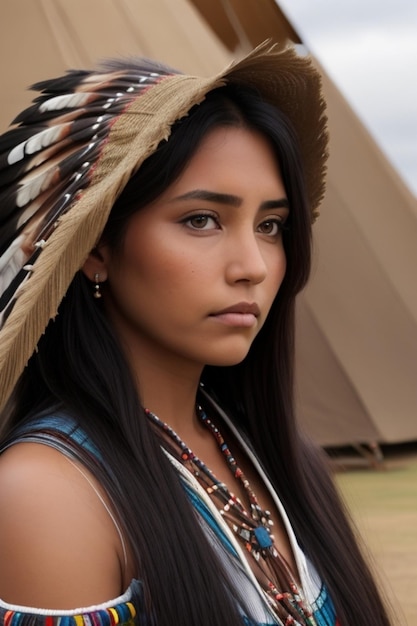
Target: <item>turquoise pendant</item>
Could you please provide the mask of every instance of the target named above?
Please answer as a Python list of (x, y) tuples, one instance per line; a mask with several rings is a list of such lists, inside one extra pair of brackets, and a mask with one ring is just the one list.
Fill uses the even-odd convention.
[(270, 536), (267, 530), (264, 526), (257, 526), (259, 527), (255, 528), (253, 532), (260, 549), (264, 549), (268, 548), (272, 546), (272, 541)]

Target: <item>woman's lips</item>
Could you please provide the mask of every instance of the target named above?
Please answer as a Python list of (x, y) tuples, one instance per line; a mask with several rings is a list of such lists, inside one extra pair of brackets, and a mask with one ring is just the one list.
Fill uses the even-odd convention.
[(210, 317), (228, 326), (249, 328), (255, 325), (260, 314), (259, 306), (255, 303), (242, 302), (213, 313)]

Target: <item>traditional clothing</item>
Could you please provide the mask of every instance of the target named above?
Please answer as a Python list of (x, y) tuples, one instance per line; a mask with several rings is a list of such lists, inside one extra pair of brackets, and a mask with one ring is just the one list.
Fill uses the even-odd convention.
[[(209, 496), (189, 470), (171, 454), (163, 448), (165, 453), (179, 474), (184, 488), (211, 546), (221, 561), (235, 596), (238, 600), (244, 623), (251, 626), (285, 625), (275, 614), (265, 593), (258, 582), (249, 565), (241, 546)], [(149, 626), (154, 623), (152, 616), (146, 611), (142, 581), (133, 580), (127, 591), (119, 597), (98, 606), (77, 608), (72, 611), (55, 611), (10, 605), (0, 600), (0, 624), (7, 626), (76, 626), (108, 626), (129, 624), (133, 621), (139, 626)], [(215, 405), (234, 434), (271, 494), (282, 519), (294, 556), (300, 579), (299, 591), (305, 604), (312, 612), (311, 624), (315, 626), (337, 626), (333, 604), (313, 565), (302, 551), (296, 538), (289, 519), (283, 506), (261, 466), (259, 461), (241, 435), (221, 409)], [(79, 461), (86, 455), (101, 463), (101, 456), (94, 444), (77, 425), (74, 419), (63, 414), (53, 416), (49, 415), (33, 419), (12, 433), (1, 451), (19, 442), (33, 442), (45, 444), (58, 450), (71, 459)], [(117, 530), (122, 538), (121, 531), (117, 525)], [(296, 625), (297, 621), (287, 622)]]

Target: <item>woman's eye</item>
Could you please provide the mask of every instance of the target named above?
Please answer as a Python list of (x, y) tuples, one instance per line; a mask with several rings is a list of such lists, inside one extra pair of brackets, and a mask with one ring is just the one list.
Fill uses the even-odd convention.
[(192, 229), (199, 230), (210, 230), (218, 228), (218, 224), (215, 218), (212, 216), (204, 214), (200, 214), (198, 215), (190, 216), (184, 220), (184, 223), (191, 227)]
[(271, 236), (275, 236), (279, 234), (283, 229), (284, 225), (282, 221), (277, 219), (278, 220), (274, 220), (270, 219), (272, 220), (267, 220), (261, 223), (258, 228), (259, 232)]

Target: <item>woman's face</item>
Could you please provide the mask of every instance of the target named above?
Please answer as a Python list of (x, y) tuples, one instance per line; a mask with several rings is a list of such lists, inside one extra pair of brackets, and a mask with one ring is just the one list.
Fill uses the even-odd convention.
[(268, 143), (260, 134), (240, 128), (217, 128), (207, 135), (182, 175), (155, 202), (139, 211), (130, 219), (122, 247), (117, 253), (102, 245), (103, 270), (99, 280), (108, 279), (102, 290), (107, 312), (125, 346), (148, 362), (163, 362), (180, 367), (183, 362), (201, 367), (205, 365), (233, 365), (243, 360), (265, 320), (285, 274), (286, 264), (281, 232), (289, 211), (284, 187), (274, 155)]

